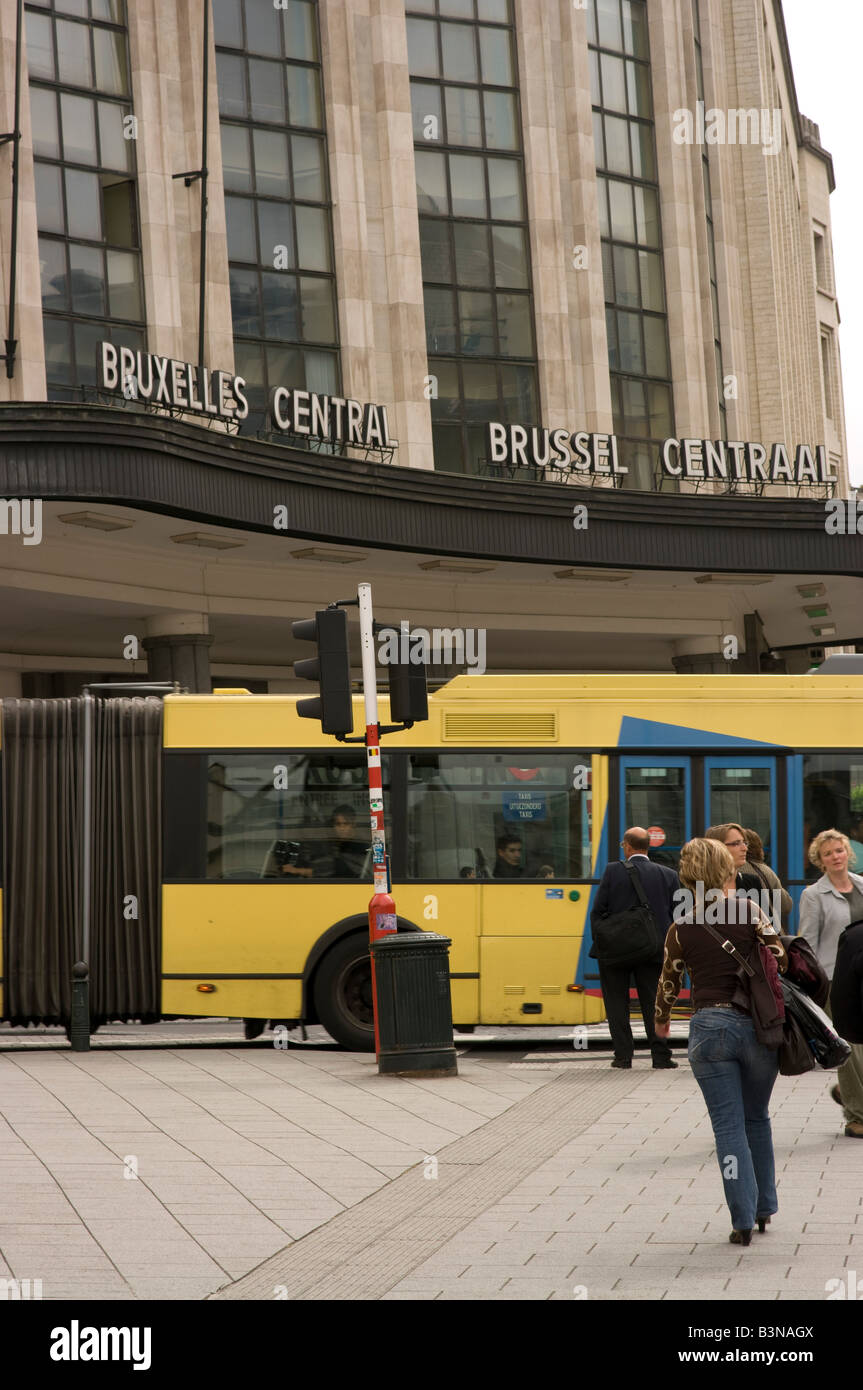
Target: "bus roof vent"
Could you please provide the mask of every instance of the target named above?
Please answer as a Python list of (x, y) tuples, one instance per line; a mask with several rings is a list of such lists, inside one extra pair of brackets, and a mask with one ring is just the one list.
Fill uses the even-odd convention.
[(526, 745), (554, 743), (558, 740), (557, 712), (511, 713), (465, 712), (458, 710), (443, 711), (443, 729), (442, 738), (444, 742), (477, 743), (492, 743), (516, 745)]

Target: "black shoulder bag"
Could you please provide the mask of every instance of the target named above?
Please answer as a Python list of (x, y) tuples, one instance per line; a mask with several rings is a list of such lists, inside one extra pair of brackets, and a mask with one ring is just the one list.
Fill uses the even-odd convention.
[(657, 927), (636, 867), (628, 860), (625, 869), (630, 878), (639, 903), (632, 908), (600, 918), (595, 925), (593, 933), (594, 942), (592, 950), (600, 964), (615, 968), (632, 969), (658, 957), (662, 948)]
[[(803, 1074), (813, 1069), (815, 1061), (806, 1036), (797, 1017), (786, 1007), (781, 1040), (778, 1047), (779, 1069), (781, 1075), (796, 1075)], [(748, 996), (749, 1005), (753, 1002), (747, 984), (748, 979), (755, 976), (755, 970), (728, 940), (707, 923), (702, 923), (724, 950), (733, 956), (745, 973), (739, 972), (742, 993)], [(762, 949), (763, 942), (757, 941), (757, 949)], [(784, 995), (785, 991), (785, 981), (780, 979)]]

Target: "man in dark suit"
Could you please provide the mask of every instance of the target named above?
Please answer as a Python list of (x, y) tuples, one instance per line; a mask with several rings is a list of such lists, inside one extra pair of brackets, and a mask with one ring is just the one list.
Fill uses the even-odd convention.
[[(657, 1037), (654, 1028), (654, 1013), (657, 988), (662, 967), (665, 936), (673, 918), (674, 895), (680, 886), (678, 875), (670, 867), (654, 863), (648, 858), (649, 834), (641, 827), (632, 827), (625, 832), (621, 845), (625, 861), (631, 860), (640, 880), (656, 926), (657, 942), (655, 958), (632, 969), (599, 965), (600, 982), (614, 1051), (613, 1067), (631, 1068), (634, 1046), (630, 1023), (630, 986), (633, 975), (654, 1068), (676, 1068), (668, 1040)], [(638, 905), (637, 893), (623, 862), (615, 861), (608, 864), (600, 883), (591, 913), (591, 928), (602, 917), (626, 911)]]

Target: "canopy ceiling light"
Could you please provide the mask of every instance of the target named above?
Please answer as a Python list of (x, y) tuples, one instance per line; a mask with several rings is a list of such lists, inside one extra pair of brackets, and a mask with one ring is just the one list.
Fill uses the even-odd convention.
[(823, 597), (826, 593), (826, 586), (822, 583), (815, 583), (813, 584), (796, 586), (798, 594), (804, 599), (813, 599)]
[(65, 524), (100, 530), (108, 532), (131, 528), (134, 523), (130, 520), (92, 511), (83, 511), (69, 514), (63, 514), (58, 517), (59, 521)]
[(619, 570), (591, 570), (571, 568), (555, 572), (555, 578), (561, 579), (568, 578), (574, 578), (585, 582), (608, 583), (619, 583), (631, 579), (634, 572)]
[(707, 584), (714, 583), (724, 585), (749, 585), (766, 584), (772, 582), (774, 576), (767, 574), (709, 573), (695, 576), (693, 581), (698, 584)]
[(495, 563), (468, 560), (452, 559), (436, 559), (431, 561), (419, 562), (419, 568), (426, 571), (432, 571), (474, 574), (492, 571), (497, 567)]
[(225, 550), (233, 548), (242, 548), (246, 543), (227, 539), (218, 536), (200, 532), (193, 532), (170, 536), (171, 542), (216, 550)]
[(365, 553), (339, 549), (326, 549), (318, 547), (311, 547), (291, 552), (294, 558), (314, 560), (327, 563), (338, 564), (349, 564), (358, 562), (366, 559)]

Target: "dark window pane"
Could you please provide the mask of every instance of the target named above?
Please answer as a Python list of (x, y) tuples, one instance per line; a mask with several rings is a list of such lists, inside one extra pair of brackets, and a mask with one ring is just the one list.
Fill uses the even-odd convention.
[(253, 218), (254, 203), (251, 199), (236, 198), (225, 196), (225, 205), (229, 259), (255, 263), (257, 259)]
[(462, 370), (464, 386), (464, 418), (471, 422), (483, 422), (497, 420), (499, 416), (497, 381), (497, 372), (494, 364), (468, 363), (463, 364)]
[(101, 185), (98, 175), (72, 169), (66, 169), (65, 174), (67, 217), (67, 233), (71, 237), (93, 240), (103, 240), (101, 209)]
[(109, 249), (106, 254), (109, 295), (110, 313), (113, 317), (139, 320), (143, 318), (139, 265), (137, 254)]
[(435, 77), (440, 76), (437, 40), (437, 25), (431, 21), (416, 19), (407, 19), (407, 31), (409, 70), (412, 76), (422, 76)]
[(257, 212), (259, 232), (259, 252), (262, 265), (279, 269), (293, 267), (296, 263), (293, 231), (290, 205), (282, 203), (273, 203), (261, 200), (257, 204)]
[(306, 389), (322, 394), (337, 394), (339, 389), (338, 357), (336, 353), (307, 348), (304, 353)]
[(600, 46), (618, 50), (622, 49), (622, 37), (619, 0), (595, 0), (597, 15), (598, 39)]
[(288, 198), (290, 193), (287, 140), (286, 136), (278, 132), (255, 129), (253, 133), (256, 189), (258, 193)]
[(435, 0), (410, 0), (410, 5), (409, 7), (412, 11), (430, 14), (435, 14)]
[(138, 241), (136, 219), (135, 184), (130, 180), (115, 180), (110, 176), (101, 176), (105, 239), (109, 245), (125, 247), (138, 247)]
[(235, 367), (237, 375), (243, 378), (246, 384), (246, 391), (250, 408), (250, 417), (258, 414), (262, 415), (267, 406), (263, 360), (263, 350), (260, 346), (235, 340)]
[(614, 264), (614, 249), (611, 243), (603, 241), (601, 249), (604, 289), (606, 301), (614, 301), (615, 297)]
[(248, 51), (255, 53), (260, 53), (272, 57), (280, 56), (282, 51), (280, 30), (281, 26), (280, 12), (266, 0), (245, 0), (246, 33)]
[(635, 224), (633, 212), (633, 190), (632, 185), (615, 180), (607, 180), (610, 212), (610, 234), (615, 239), (629, 242), (636, 241)]
[(590, 76), (591, 98), (593, 105), (598, 106), (602, 105), (602, 95), (600, 77), (600, 55), (595, 51), (591, 49), (588, 54)]
[(252, 118), (276, 124), (285, 124), (285, 95), (282, 64), (249, 59), (249, 86)]
[(609, 180), (600, 175), (597, 179), (597, 199), (600, 234), (602, 237), (610, 235), (608, 204), (608, 186)]
[(219, 105), (221, 115), (245, 117), (248, 112), (247, 64), (244, 57), (216, 52)]
[(648, 118), (652, 115), (652, 96), (650, 86), (650, 75), (649, 70), (645, 65), (628, 62), (626, 66), (627, 72), (627, 88), (630, 114), (637, 116)]
[(656, 190), (637, 185), (633, 189), (634, 196), (637, 233), (637, 239), (640, 243), (650, 246), (659, 246), (659, 218), (658, 199)]
[(635, 177), (655, 182), (657, 176), (652, 126), (631, 122), (630, 128), (632, 155), (632, 172)]
[(265, 351), (268, 384), (271, 391), (274, 387), (282, 386), (292, 389), (305, 389), (306, 383), (302, 349), (294, 347), (280, 347), (268, 346)]
[(447, 222), (434, 219), (419, 218), (423, 281), (452, 283), (453, 278), (450, 243), (450, 228)]
[(314, 5), (307, 0), (290, 0), (282, 12), (286, 55), (291, 58), (315, 62), (319, 59), (317, 36), (317, 26)]
[(226, 190), (251, 191), (252, 186), (248, 131), (242, 127), (222, 124), (221, 129), (221, 139), (224, 185)]
[(640, 326), (640, 315), (630, 312), (622, 311), (617, 313), (617, 320), (620, 366), (621, 371), (640, 375), (644, 373), (644, 365)]
[(643, 320), (645, 347), (646, 371), (649, 376), (669, 377), (669, 366), (665, 319), (645, 316)]
[(105, 29), (93, 28), (96, 85), (99, 90), (115, 95), (124, 95), (128, 93), (126, 36), (122, 33)]
[(623, 378), (619, 381), (622, 418), (618, 427), (621, 433), (645, 436), (649, 434), (649, 424), (647, 414), (644, 383)]
[(52, 385), (71, 385), (73, 380), (71, 337), (71, 329), (68, 323), (46, 316), (43, 320), (47, 381)]
[(646, 15), (646, 8), (641, 0), (622, 0), (623, 26), (624, 45), (626, 52), (638, 58), (647, 59), (649, 55)]
[(537, 389), (537, 378), (536, 369), (531, 366), (509, 364), (499, 366), (502, 395), (504, 406), (504, 420), (513, 423), (535, 423), (538, 418)]
[(454, 417), (460, 413), (461, 396), (457, 363), (441, 360), (433, 360), (429, 367), (436, 382), (436, 395), (431, 398), (431, 412), (433, 420), (441, 420)]
[(614, 280), (614, 299), (617, 304), (629, 307), (639, 307), (641, 303), (638, 268), (638, 253), (632, 249), (616, 246), (613, 250)]
[(507, 23), (511, 22), (510, 0), (478, 0), (478, 18), (482, 21)]
[(124, 118), (127, 113), (124, 108), (113, 102), (98, 101), (98, 113), (100, 145), (100, 160), (103, 167), (113, 169), (128, 171), (131, 165), (132, 141), (124, 137)]
[(451, 353), (457, 350), (454, 296), (449, 290), (427, 288), (424, 293), (427, 348), (430, 353)]
[(486, 147), (494, 149), (514, 150), (519, 147), (519, 139), (517, 108), (517, 100), (513, 94), (486, 90), (483, 95), (486, 127)]
[(475, 29), (471, 26), (442, 23), (440, 27), (443, 62), (443, 75), (447, 80), (466, 82), (478, 82)]
[(327, 210), (297, 205), (295, 209), (297, 244), (297, 264), (302, 269), (322, 271), (331, 271), (329, 214)]
[[(450, 18), (474, 19), (473, 0), (440, 0), (439, 11), (441, 15)], [(413, 0), (408, 0), (408, 8), (414, 9)]]
[(335, 318), (333, 302), (333, 285), (331, 279), (300, 277), (300, 292), (301, 298), (303, 338), (308, 341), (334, 342), (336, 337)]
[(324, 149), (322, 140), (310, 136), (292, 135), (291, 140), (293, 168), (294, 196), (300, 199), (315, 201), (323, 201), (326, 197), (326, 184), (323, 159)]
[[(446, 169), (443, 155), (424, 151), (417, 151), (415, 155), (415, 167), (417, 186), (418, 207), (420, 212), (446, 214), (449, 210), (446, 186)], [(482, 161), (470, 161), (475, 164)]]
[(641, 251), (638, 255), (641, 272), (641, 283), (642, 307), (649, 310), (663, 312), (665, 308), (661, 256), (657, 253)]
[(299, 322), (297, 308), (297, 292), (296, 281), (293, 276), (265, 273), (261, 275), (264, 328), (265, 337), (290, 341), (299, 337)]
[(625, 70), (623, 60), (606, 54), (601, 54), (600, 60), (602, 87), (602, 104), (604, 108), (614, 111), (627, 112)]
[(291, 124), (318, 128), (322, 127), (322, 109), (319, 72), (315, 69), (288, 65), (286, 70), (288, 90), (289, 118)]
[(617, 337), (617, 328), (615, 314), (613, 308), (606, 308), (606, 320), (609, 366), (611, 370), (619, 369), (620, 364)]
[(45, 309), (67, 310), (69, 306), (65, 246), (63, 242), (51, 240), (39, 237), (39, 253), (42, 302)]
[(94, 110), (94, 104), (90, 99), (66, 93), (60, 93), (60, 116), (64, 158), (69, 162), (97, 165), (97, 155)]
[(489, 158), (487, 162), (488, 170), (491, 210), (490, 214), (493, 219), (512, 220), (523, 220), (524, 214), (521, 180), (521, 165), (514, 160)]
[(213, 0), (213, 15), (215, 38), (216, 44), (223, 44), (242, 49), (243, 43), (241, 8), (241, 0)]
[(500, 353), (504, 356), (519, 356), (528, 357), (533, 355), (533, 339), (531, 322), (530, 299), (528, 295), (497, 294), (498, 323), (500, 342)]
[(441, 471), (462, 473), (464, 469), (461, 432), (460, 427), (447, 424), (434, 423), (433, 428), (433, 442), (435, 469)]
[(83, 246), (69, 242), (69, 249), (71, 298), (73, 311), (96, 317), (104, 317), (106, 313), (105, 273), (104, 269), (103, 252), (96, 248)]
[(460, 292), (459, 297), (459, 308), (461, 339), (460, 347), (462, 352), (477, 356), (487, 356), (495, 354), (494, 319), (493, 300), (491, 294), (478, 292)]
[(34, 14), (31, 10), (25, 10), (28, 71), (31, 78), (45, 78), (53, 81), (56, 76), (54, 62), (52, 24), (49, 17)]
[(455, 216), (474, 217), (487, 217), (485, 190), (484, 165), (483, 157), (467, 155), (452, 155), (449, 159), (449, 163), (453, 205), (452, 211)]
[(230, 267), (231, 301), (233, 324), (235, 334), (257, 335), (261, 333), (258, 279), (257, 272)]
[(629, 124), (625, 119), (616, 117), (607, 116), (603, 118), (606, 147), (606, 166), (610, 171), (623, 173), (627, 175), (631, 174), (629, 138)]
[[(88, 5), (88, 0), (54, 0), (54, 8), (57, 12), (80, 17), (85, 19), (89, 18)], [(37, 0), (37, 3), (41, 3), (47, 8), (50, 0)]]
[(415, 141), (431, 144), (441, 143), (443, 139), (441, 88), (433, 83), (411, 81), (410, 85), (412, 106), (413, 134)]
[(63, 234), (65, 230), (61, 181), (61, 171), (59, 167), (35, 162), (34, 167), (36, 201), (37, 207), (37, 222), (39, 229)]
[(492, 226), (492, 244), (496, 284), (501, 287), (516, 288), (529, 288), (528, 261), (524, 230), (514, 227)]
[(488, 232), (488, 226), (466, 223), (455, 223), (453, 227), (455, 250), (456, 276), (457, 283), (461, 285), (489, 285), (492, 279)]
[(60, 82), (90, 88), (93, 84), (93, 80), (89, 39), (89, 26), (59, 19), (56, 22), (58, 65), (58, 77)]
[(604, 144), (603, 121), (601, 114), (597, 112), (593, 112), (592, 119), (593, 125), (595, 160), (598, 168), (607, 168)]
[(60, 158), (60, 152), (56, 98), (55, 93), (33, 86), (30, 90), (31, 121), (33, 137), (34, 155), (52, 158)]
[(480, 27), (479, 36), (482, 73), (482, 81), (486, 84), (505, 86), (513, 86), (515, 82), (511, 38), (508, 30)]
[(464, 88), (446, 87), (447, 140), (449, 144), (479, 146), (482, 142), (482, 133), (480, 113), (479, 91)]

